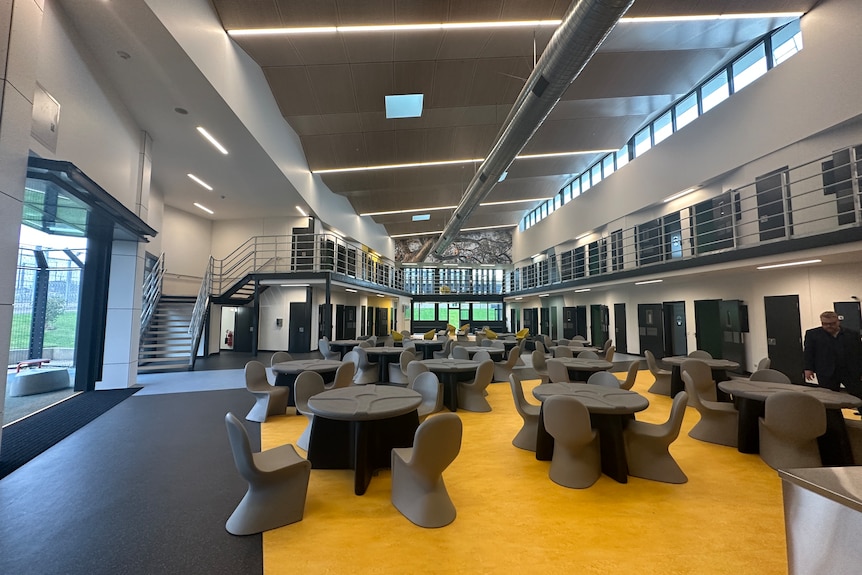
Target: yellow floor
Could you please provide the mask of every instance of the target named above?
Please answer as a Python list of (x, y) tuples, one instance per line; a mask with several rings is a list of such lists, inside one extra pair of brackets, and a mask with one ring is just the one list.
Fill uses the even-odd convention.
[[(680, 437), (670, 450), (690, 479), (685, 485), (670, 485), (631, 477), (625, 485), (603, 476), (588, 490), (561, 488), (548, 479), (549, 462), (536, 461), (533, 453), (515, 448), (510, 442), (521, 425), (507, 384), (495, 383), (488, 388), (493, 412), (481, 414), (458, 411), (465, 425), (461, 453), (443, 475), (458, 514), (453, 524), (433, 531), (410, 524), (389, 502), (391, 478), (388, 470), (378, 472), (364, 496), (354, 496), (352, 470), (312, 470), (304, 521), (263, 534), (265, 575), (304, 573), (454, 573), (707, 574), (758, 575), (787, 573), (781, 489), (779, 477), (755, 455), (740, 454), (736, 449), (701, 442), (686, 436), (699, 417), (692, 408), (688, 408)], [(295, 442), (307, 422), (304, 416), (271, 417), (262, 427), (263, 448)], [(641, 371), (634, 389), (650, 399), (650, 407), (636, 418), (659, 423), (667, 418), (672, 400), (646, 392), (652, 381), (649, 372)]]

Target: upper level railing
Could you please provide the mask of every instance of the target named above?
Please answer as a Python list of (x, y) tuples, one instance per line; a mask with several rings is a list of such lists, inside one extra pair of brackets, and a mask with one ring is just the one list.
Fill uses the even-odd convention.
[(756, 181), (654, 219), (643, 221), (632, 227), (615, 229), (611, 225), (571, 244), (550, 248), (532, 262), (518, 266), (507, 275), (507, 289), (512, 292), (547, 287), (574, 280), (594, 278), (622, 271), (639, 270), (648, 273), (669, 262), (701, 258), (719, 253), (737, 251), (741, 259), (746, 249), (858, 227), (862, 224), (862, 210), (860, 206), (860, 174), (862, 170), (862, 145), (842, 149), (792, 168), (781, 168), (758, 177)]
[(295, 235), (259, 236), (251, 238), (224, 259), (213, 260), (212, 275), (213, 280), (212, 293), (221, 294), (251, 273), (334, 272), (384, 287), (400, 290), (404, 290), (404, 271), (392, 261), (360, 246), (352, 244), (333, 234), (299, 234)]

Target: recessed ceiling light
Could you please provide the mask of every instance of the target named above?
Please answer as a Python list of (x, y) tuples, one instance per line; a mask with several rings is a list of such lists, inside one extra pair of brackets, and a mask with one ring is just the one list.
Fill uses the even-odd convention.
[(589, 288), (580, 288), (582, 289), (577, 289), (573, 291), (576, 293), (588, 292), (592, 290)]
[(378, 25), (333, 26), (290, 28), (233, 29), (226, 32), (233, 36), (314, 34), (329, 33), (395, 32), (406, 31), (473, 29), (480, 28), (546, 27), (558, 27), (562, 20), (533, 20), (531, 21), (505, 21), (432, 23), (414, 24)]
[(550, 197), (546, 197), (542, 198), (530, 198), (504, 201), (486, 202), (478, 204), (483, 207), (490, 206), (494, 206), (512, 204), (534, 202), (542, 202), (551, 199)]
[(412, 233), (398, 234), (390, 235), (391, 238), (396, 238), (409, 237), (431, 235), (438, 235), (442, 234), (442, 231), (427, 231), (423, 232), (418, 232)]
[(210, 191), (214, 188), (196, 176), (188, 172), (187, 176), (195, 182), (206, 189)]
[(376, 294), (374, 294), (378, 297), (383, 298), (385, 297), (384, 294), (378, 294), (380, 293)]
[(412, 217), (412, 221), (416, 222), (417, 221), (426, 221), (430, 220), (430, 214), (419, 214), (417, 215), (413, 215)]
[(424, 94), (418, 94), (388, 95), (384, 96), (385, 104), (385, 114), (387, 119), (408, 118), (412, 118), (421, 117), (422, 113)]
[(636, 281), (634, 285), (643, 285), (659, 283), (663, 282), (663, 280), (661, 279), (658, 279), (654, 280), (650, 280), (637, 282)]
[(416, 263), (408, 262), (404, 262), (400, 265), (405, 266), (415, 266), (419, 265)]
[(194, 206), (212, 215), (214, 212), (210, 209), (198, 203), (194, 203)]
[(407, 213), (412, 213), (430, 211), (434, 211), (450, 209), (456, 209), (458, 206), (453, 205), (451, 206), (446, 206), (422, 208), (398, 210), (360, 213), (360, 216), (374, 216), (389, 215)]
[(496, 265), (497, 264), (483, 263), (479, 265), (483, 267), (495, 267)]
[(309, 284), (280, 284), (280, 287), (309, 287)]
[(499, 225), (486, 226), (467, 228), (463, 228), (460, 230), (461, 232), (476, 231), (482, 231), (492, 229), (506, 228), (510, 228), (517, 227), (519, 224), (505, 224)]
[(308, 215), (300, 206), (296, 206), (296, 208), (304, 217), (308, 217)]
[(516, 297), (513, 299), (518, 300), (523, 300), (523, 297)]
[(441, 265), (446, 266), (456, 267), (460, 264), (454, 263), (444, 263)]
[(345, 291), (351, 293), (357, 293), (357, 289), (345, 288)]
[(689, 194), (693, 192), (698, 188), (692, 187), (672, 195), (667, 198), (663, 200), (663, 203), (667, 203), (674, 200), (678, 199)]
[(823, 261), (820, 259), (813, 259), (810, 260), (791, 262), (779, 264), (766, 265), (757, 267), (758, 270), (770, 269), (803, 265), (819, 263)]
[(549, 293), (545, 293), (543, 294), (539, 294), (538, 298), (539, 297), (542, 298), (549, 297), (550, 294)]
[(210, 134), (205, 128), (199, 126), (195, 129), (206, 139), (218, 150), (223, 154), (227, 156), (228, 152), (227, 149)]

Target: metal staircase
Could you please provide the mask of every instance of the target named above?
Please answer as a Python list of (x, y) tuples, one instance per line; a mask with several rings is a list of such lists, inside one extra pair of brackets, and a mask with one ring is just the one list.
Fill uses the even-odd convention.
[(162, 295), (145, 332), (142, 336), (139, 350), (138, 373), (174, 371), (185, 371), (190, 369), (190, 352), (193, 342), (193, 335), (188, 332), (195, 304), (195, 297), (172, 296)]

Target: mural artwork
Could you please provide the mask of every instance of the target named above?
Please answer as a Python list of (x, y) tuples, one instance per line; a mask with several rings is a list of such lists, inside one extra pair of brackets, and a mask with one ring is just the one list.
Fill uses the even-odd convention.
[(489, 264), (511, 264), (512, 232), (508, 230), (487, 230), (489, 231), (470, 232), (459, 234), (453, 242), (440, 257), (431, 255), (431, 249), (439, 235), (418, 236), (398, 239), (395, 243), (395, 260), (404, 263), (415, 263), (426, 262), (430, 263)]

